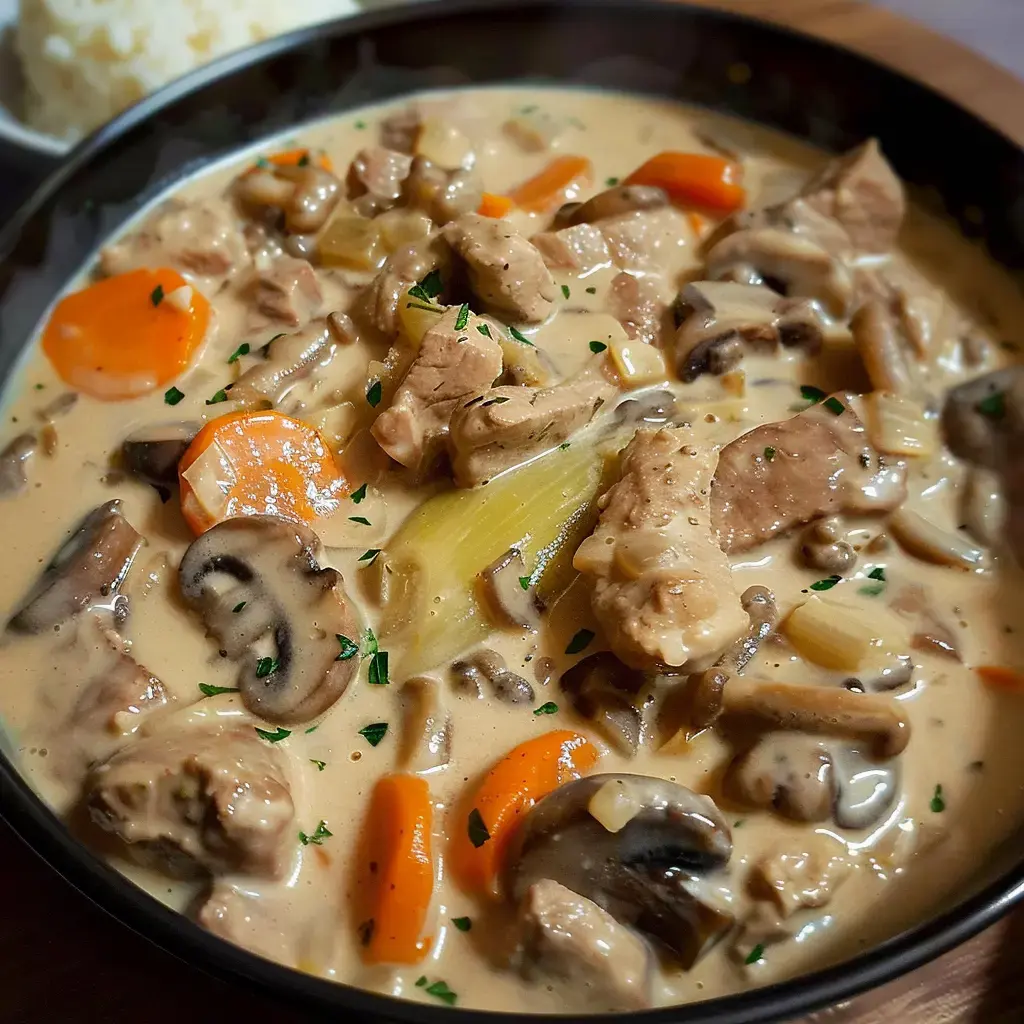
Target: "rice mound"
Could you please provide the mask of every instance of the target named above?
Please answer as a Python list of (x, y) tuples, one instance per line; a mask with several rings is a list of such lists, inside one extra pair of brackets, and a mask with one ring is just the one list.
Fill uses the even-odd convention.
[(357, 9), (352, 0), (21, 0), (15, 39), (26, 81), (25, 118), (33, 128), (70, 140), (78, 139), (128, 106), (173, 79), (225, 53), (306, 24), (321, 21)]

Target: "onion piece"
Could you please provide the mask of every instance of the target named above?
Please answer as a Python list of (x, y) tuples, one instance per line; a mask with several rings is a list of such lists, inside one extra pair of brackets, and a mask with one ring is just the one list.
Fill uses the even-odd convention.
[(984, 552), (959, 534), (942, 528), (929, 521), (914, 511), (904, 508), (893, 513), (887, 522), (892, 535), (906, 552), (925, 561), (969, 571), (983, 568)]

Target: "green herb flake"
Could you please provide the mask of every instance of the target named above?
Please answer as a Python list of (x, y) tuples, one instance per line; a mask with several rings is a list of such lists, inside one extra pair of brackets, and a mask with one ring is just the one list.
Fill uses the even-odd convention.
[(257, 678), (265, 678), (280, 668), (278, 659), (270, 657), (260, 657), (257, 662), (255, 674)]
[(208, 406), (226, 402), (228, 399), (225, 389), (220, 389), (209, 399), (204, 403)]
[(522, 590), (527, 591), (531, 584), (531, 575), (524, 576), (518, 577), (519, 584)]
[(355, 504), (359, 504), (366, 496), (367, 492), (367, 484), (365, 482), (350, 495), (351, 499)]
[(291, 731), (280, 727), (273, 731), (264, 730), (257, 727), (255, 730), (258, 736), (268, 742), (273, 743), (279, 742), (285, 739), (291, 735)]
[(176, 406), (186, 395), (176, 387), (173, 386), (164, 393), (164, 403), (170, 406)]
[(246, 601), (240, 602), (232, 608), (232, 614), (238, 614), (243, 610), (246, 605)]
[(299, 838), (302, 845), (321, 845), (326, 838), (332, 837), (333, 833), (328, 829), (324, 820), (321, 820), (316, 829), (310, 836), (300, 831)]
[(806, 400), (812, 403), (817, 403), (826, 398), (826, 392), (816, 387), (808, 385), (802, 385), (800, 388), (801, 397)]
[(368, 526), (372, 525), (370, 521), (366, 517), (360, 516), (349, 516), (348, 520), (361, 525)]
[(858, 593), (864, 596), (875, 597), (882, 593), (885, 589), (885, 582), (873, 582), (859, 588)]
[(511, 336), (514, 340), (531, 347), (535, 347), (533, 342), (528, 339), (513, 326), (509, 326), (508, 329)]
[(470, 313), (469, 303), (464, 303), (460, 308), (455, 319), (454, 328), (457, 332), (463, 330), (468, 324)]
[(150, 298), (152, 305), (155, 307), (159, 306), (165, 297), (163, 286), (158, 284), (151, 293)]
[(589, 347), (592, 352), (596, 354), (604, 351), (607, 349), (607, 345), (599, 341), (593, 340), (589, 342)]
[(572, 637), (564, 652), (569, 655), (574, 655), (583, 651), (591, 642), (596, 634), (591, 630), (585, 628), (580, 630)]
[(416, 987), (424, 987), (428, 984), (428, 980), (426, 976), (420, 976), (415, 983)]
[(366, 391), (366, 398), (368, 403), (371, 407), (375, 407), (381, 402), (382, 396), (382, 383), (378, 380), (373, 383)]
[(745, 959), (744, 963), (747, 965), (751, 965), (758, 962), (763, 959), (765, 948), (763, 944), (757, 944), (751, 951)]
[(232, 354), (227, 360), (228, 364), (232, 364), (238, 361), (243, 356), (248, 355), (250, 351), (250, 347), (249, 343), (242, 343)]
[(500, 396), (496, 398), (488, 400), (482, 403), (481, 408), (495, 405), (506, 404), (509, 400), (509, 398)]
[(354, 122), (354, 127), (358, 130), (363, 130), (367, 127), (366, 122), (360, 119)]
[(764, 450), (764, 457), (768, 462), (772, 462), (775, 458), (777, 452), (776, 448), (771, 446), (767, 446)]
[(409, 294), (429, 302), (433, 300), (440, 295), (443, 289), (443, 280), (439, 269), (433, 269), (424, 278), (409, 290)]
[(335, 661), (342, 661), (348, 660), (355, 656), (359, 651), (359, 647), (351, 639), (344, 635), (340, 634), (336, 634), (336, 638), (340, 646), (340, 652)]
[(425, 991), (430, 995), (450, 1006), (456, 1005), (457, 999), (457, 994), (449, 988), (447, 984), (442, 980), (438, 980), (426, 987)]
[(618, 177), (613, 176), (606, 178), (605, 183), (606, 187), (612, 187), (617, 186), (620, 180)]
[(366, 726), (358, 731), (359, 735), (363, 736), (372, 747), (376, 747), (383, 739), (388, 731), (388, 724), (384, 722), (377, 722)]
[(316, 766), (318, 771), (322, 772), (326, 766), (326, 762), (321, 760), (313, 759), (309, 759), (311, 763)]
[(309, 165), (310, 161), (308, 151), (302, 154), (297, 161), (297, 165), (300, 167), (304, 167)]
[(367, 549), (358, 559), (359, 562), (367, 562), (368, 564), (372, 564), (380, 554), (381, 549)]
[(567, 301), (570, 297), (570, 287), (562, 283), (561, 290), (563, 296)]
[[(441, 307), (434, 305), (430, 305), (419, 302), (406, 302), (406, 308), (411, 309), (416, 309), (436, 313), (441, 313), (442, 311)], [(409, 295), (413, 293), (413, 289), (410, 289)]]
[(990, 419), (996, 420), (1000, 420), (1004, 418), (1006, 413), (1005, 398), (1005, 392), (997, 392), (990, 395), (978, 402), (975, 408), (981, 414)]
[(468, 836), (474, 848), (479, 848), (490, 839), (490, 835), (485, 823), (480, 812), (477, 808), (473, 808), (469, 814), (467, 823), (468, 831)]
[(585, 289), (587, 294), (595, 295), (598, 289), (594, 286), (590, 286)]
[(486, 323), (483, 323), (476, 325), (477, 331), (484, 336), (490, 338), (492, 337), (491, 332), (489, 327)]
[(305, 730), (305, 734), (311, 734), (319, 728), (318, 724), (310, 727)]
[(472, 927), (472, 921), (467, 915), (466, 917), (451, 918), (452, 923), (460, 932), (469, 932)]
[(235, 687), (223, 687), (199, 682), (198, 687), (201, 693), (206, 697), (210, 697), (226, 693), (234, 693), (239, 692), (239, 688)]
[(570, 446), (570, 442), (563, 442), (563, 443), (559, 445), (559, 450), (565, 450), (569, 448)]
[(886, 581), (886, 576), (884, 567), (877, 567), (868, 572), (868, 578), (884, 582)]
[(559, 708), (555, 702), (549, 701), (532, 711), (534, 716), (552, 715), (558, 712)]
[(388, 651), (379, 651), (372, 655), (368, 671), (368, 683), (372, 685), (389, 685)]
[(745, 823), (746, 819), (738, 819), (733, 822), (733, 829), (742, 827)]
[(942, 784), (937, 784), (930, 802), (930, 810), (934, 813), (942, 813), (946, 808), (946, 804), (943, 792)]
[(34, 389), (38, 391), (44, 390), (45, 386), (43, 383), (37, 383), (34, 385)]
[(255, 163), (256, 168), (265, 169), (270, 166), (270, 162), (264, 157), (258, 157)]
[(369, 657), (379, 652), (379, 646), (372, 629), (368, 627), (365, 632), (362, 641), (362, 657)]
[(835, 415), (840, 415), (844, 412), (845, 408), (841, 401), (833, 396), (828, 398), (822, 403), (823, 407), (827, 409)]
[(842, 576), (834, 574), (826, 578), (816, 581), (810, 585), (810, 589), (818, 592), (830, 590), (837, 584), (842, 581)]

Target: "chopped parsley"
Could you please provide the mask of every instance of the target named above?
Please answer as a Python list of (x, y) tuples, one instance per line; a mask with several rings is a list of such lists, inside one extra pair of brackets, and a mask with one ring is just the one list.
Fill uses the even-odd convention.
[(942, 813), (946, 808), (946, 804), (941, 783), (937, 784), (930, 802), (930, 810), (934, 813)]
[(554, 702), (548, 701), (533, 711), (534, 716), (551, 715), (557, 713), (559, 709), (558, 705)]
[(358, 645), (345, 635), (340, 634), (336, 634), (336, 638), (340, 646), (340, 652), (335, 661), (341, 661), (348, 660), (355, 656), (359, 650)]
[(434, 313), (438, 313), (442, 311), (440, 306), (423, 304), (418, 302), (406, 302), (406, 309), (416, 309)]
[(369, 549), (361, 555), (357, 560), (361, 562), (365, 561), (371, 564), (377, 557), (380, 553), (381, 549)]
[(352, 516), (348, 517), (348, 520), (361, 525), (370, 526), (372, 525), (370, 521), (365, 517), (361, 516)]
[(595, 295), (597, 291), (596, 286), (590, 286), (585, 289), (587, 294)]
[(834, 574), (826, 578), (816, 581), (810, 585), (810, 589), (814, 591), (826, 591), (831, 589), (837, 584), (842, 581), (842, 576)]
[(464, 303), (460, 308), (455, 320), (454, 329), (457, 331), (463, 330), (467, 325), (469, 320), (470, 312), (469, 303)]
[(481, 408), (486, 407), (503, 404), (508, 402), (509, 398), (500, 396), (493, 399), (488, 400), (482, 403)]
[(492, 337), (491, 332), (489, 327), (486, 323), (483, 323), (476, 325), (477, 331), (486, 337), (490, 338)]
[(859, 588), (858, 593), (865, 596), (874, 597), (882, 593), (885, 588), (885, 582), (873, 582)]
[(472, 926), (472, 921), (467, 915), (466, 917), (451, 918), (451, 920), (453, 925), (461, 932), (467, 932), (471, 930)]
[(826, 392), (816, 387), (808, 385), (802, 385), (800, 388), (801, 397), (806, 400), (812, 403), (816, 403), (822, 401), (826, 396)]
[(764, 448), (764, 458), (769, 462), (773, 461), (777, 453), (776, 447), (768, 446)]
[(236, 614), (240, 613), (246, 605), (247, 601), (243, 601), (235, 605), (232, 609), (232, 613)]
[(280, 727), (272, 732), (256, 727), (255, 731), (260, 738), (272, 743), (280, 742), (291, 735), (291, 731)]
[(765, 948), (763, 944), (756, 944), (743, 962), (747, 965), (751, 965), (763, 959)]
[(414, 297), (429, 302), (441, 294), (443, 287), (443, 281), (439, 269), (433, 269), (421, 281), (409, 289), (409, 294)]
[(40, 391), (45, 389), (45, 385), (42, 383), (37, 383), (33, 386), (35, 390)]
[(372, 655), (368, 671), (368, 683), (372, 685), (389, 685), (388, 653), (385, 651), (378, 651)]
[(568, 300), (570, 297), (570, 289), (568, 285), (562, 284), (561, 286), (561, 290), (564, 298)]
[(351, 499), (354, 503), (358, 504), (366, 497), (367, 491), (367, 484), (365, 482), (350, 495)]
[(613, 187), (617, 185), (620, 180), (618, 177), (613, 176), (606, 178), (605, 183), (606, 187)]
[(886, 581), (885, 571), (884, 567), (877, 567), (868, 572), (868, 578), (884, 582)]
[(828, 398), (822, 403), (823, 407), (827, 409), (835, 415), (840, 415), (844, 412), (845, 408), (841, 401), (833, 396)]
[(239, 692), (239, 688), (235, 687), (224, 687), (203, 683), (199, 683), (198, 688), (205, 697), (210, 697), (226, 693), (234, 693)]
[(428, 980), (426, 976), (420, 976), (415, 983), (416, 987), (424, 987), (428, 984)]
[(596, 354), (604, 351), (608, 348), (605, 343), (595, 340), (589, 341), (589, 347), (592, 352)]
[(313, 759), (309, 759), (311, 764), (312, 763), (317, 767), (318, 771), (323, 771), (326, 766), (326, 762), (321, 760)]
[(531, 584), (531, 576), (527, 575), (528, 576), (522, 576), (518, 578), (519, 584), (522, 590), (527, 591)]
[(563, 442), (563, 443), (559, 445), (559, 450), (565, 450), (569, 448), (570, 446), (570, 442)]
[(310, 727), (305, 730), (305, 734), (309, 734), (317, 730), (318, 726), (318, 724)]
[(977, 403), (976, 410), (989, 419), (1000, 420), (1004, 418), (1006, 410), (1005, 405), (1005, 392), (997, 392), (988, 396)]
[(360, 119), (354, 122), (354, 127), (359, 130), (362, 130), (366, 128), (366, 122)]
[(376, 722), (368, 725), (358, 731), (360, 735), (364, 737), (372, 747), (376, 747), (382, 741), (388, 730), (388, 724), (385, 722)]
[(379, 649), (378, 643), (372, 629), (368, 627), (364, 634), (362, 642), (362, 651), (363, 657), (371, 656), (377, 653)]
[(178, 404), (186, 395), (176, 387), (173, 386), (164, 393), (164, 401), (166, 405), (174, 406)]
[(250, 351), (250, 347), (249, 343), (242, 343), (232, 354), (227, 361), (230, 365), (236, 362), (243, 356), (248, 355)]
[(531, 347), (535, 347), (534, 344), (513, 326), (509, 326), (508, 329), (512, 338), (521, 343)]
[(595, 636), (594, 632), (585, 628), (579, 630), (571, 639), (565, 650), (566, 654), (573, 655), (582, 652), (591, 642)]
[(447, 983), (442, 980), (438, 980), (427, 986), (425, 990), (426, 992), (450, 1006), (456, 1005), (457, 999), (457, 994), (448, 987)]
[(228, 400), (225, 389), (220, 389), (209, 399), (204, 403), (208, 406), (225, 402)]
[(280, 666), (277, 658), (267, 657), (260, 657), (257, 662), (255, 673), (257, 678), (264, 678), (277, 670)]
[(324, 839), (332, 837), (333, 833), (328, 829), (324, 820), (321, 820), (316, 829), (310, 836), (300, 831), (299, 836), (300, 842), (304, 845), (322, 845)]
[(479, 848), (491, 838), (488, 830), (480, 812), (477, 808), (473, 808), (469, 813), (467, 823), (468, 836), (474, 848)]
[(302, 153), (297, 162), (297, 166), (302, 167), (308, 166), (310, 162), (308, 151)]
[(155, 307), (159, 306), (165, 297), (163, 286), (158, 284), (151, 293), (150, 298), (152, 305)]
[(378, 380), (373, 383), (367, 390), (366, 397), (368, 404), (372, 407), (376, 407), (380, 402), (382, 398), (382, 383)]

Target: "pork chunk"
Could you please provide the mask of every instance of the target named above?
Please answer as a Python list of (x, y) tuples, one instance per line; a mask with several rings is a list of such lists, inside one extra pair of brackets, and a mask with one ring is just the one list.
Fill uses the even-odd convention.
[(305, 325), (318, 311), (322, 298), (319, 284), (314, 269), (306, 260), (282, 255), (265, 269), (257, 270), (249, 284), (248, 293), (259, 315), (265, 319), (296, 327)]
[(667, 307), (661, 299), (656, 281), (650, 277), (638, 277), (622, 271), (613, 278), (608, 292), (608, 311), (621, 325), (630, 339), (639, 340), (646, 344), (658, 344), (662, 323)]
[(781, 915), (787, 918), (801, 910), (822, 908), (830, 901), (835, 891), (849, 876), (852, 866), (837, 843), (816, 833), (811, 833), (800, 847), (774, 849), (757, 862), (751, 871), (750, 886), (756, 896), (772, 901)]
[(669, 270), (678, 259), (678, 250), (687, 245), (691, 233), (682, 213), (671, 207), (638, 210), (597, 222), (609, 250), (613, 264), (623, 271), (661, 272)]
[(487, 390), (502, 371), (502, 349), (489, 330), (486, 335), (477, 329), (484, 321), (472, 315), (458, 327), (461, 307), (451, 307), (424, 336), (418, 353), (396, 392), (391, 406), (378, 415), (371, 429), (374, 437), (385, 452), (402, 465), (421, 471), (429, 467), (440, 452), (451, 417), (460, 399)]
[(411, 169), (412, 159), (409, 155), (383, 146), (371, 146), (359, 151), (349, 167), (348, 182), (350, 195), (357, 196), (367, 193), (388, 205), (394, 205), (402, 195), (404, 183)]
[(361, 296), (353, 315), (390, 338), (396, 337), (399, 330), (398, 310), (402, 295), (410, 286), (420, 281), (432, 271), (439, 270), (444, 275), (449, 268), (451, 253), (447, 243), (436, 234), (395, 250), (389, 257), (373, 281)]
[(816, 518), (846, 512), (856, 514), (882, 513), (894, 509), (906, 498), (905, 471), (898, 465), (885, 463), (867, 440), (864, 425), (851, 406), (849, 396), (840, 393), (783, 422), (760, 425), (727, 445), (722, 451), (712, 485), (712, 523), (725, 553), (742, 552)]
[(281, 752), (261, 739), (251, 726), (238, 725), (223, 729), (175, 729), (173, 734), (157, 733), (137, 740), (94, 769), (88, 783), (88, 808), (95, 824), (121, 838), (133, 859), (177, 876), (236, 873), (280, 879), (287, 866), (295, 835), (294, 809)]
[(226, 200), (208, 199), (189, 203), (173, 201), (159, 208), (140, 228), (102, 250), (100, 259), (102, 271), (110, 276), (141, 268), (172, 267), (182, 272), (205, 277), (225, 277), (248, 267), (251, 262), (239, 218)]
[(559, 291), (539, 251), (504, 220), (485, 217), (471, 212), (446, 225), (443, 234), (457, 255), (465, 262), (474, 294), (497, 314), (506, 316), (518, 322), (541, 323), (549, 314)]
[(451, 418), (448, 443), (456, 484), (463, 487), (475, 486), (561, 443), (589, 422), (600, 407), (614, 392), (614, 388), (602, 379), (547, 388), (504, 386), (491, 389), (459, 403)]
[(609, 266), (612, 261), (611, 253), (599, 226), (583, 223), (557, 230), (545, 231), (533, 236), (531, 241), (540, 252), (546, 264), (551, 268), (572, 270), (580, 274), (587, 274), (601, 267)]
[(519, 958), (521, 972), (528, 981), (552, 985), (568, 1010), (576, 1012), (622, 1012), (647, 1008), (651, 1005), (652, 957), (643, 940), (596, 904), (552, 880), (544, 879), (531, 886), (524, 897), (519, 914)]
[(711, 528), (711, 480), (719, 456), (716, 448), (698, 445), (689, 426), (639, 430), (621, 456), (621, 479), (600, 499), (601, 515), (595, 531), (577, 550), (573, 564), (592, 584), (592, 607), (613, 652), (626, 664), (637, 669), (707, 665), (748, 628), (748, 622), (727, 561)]

